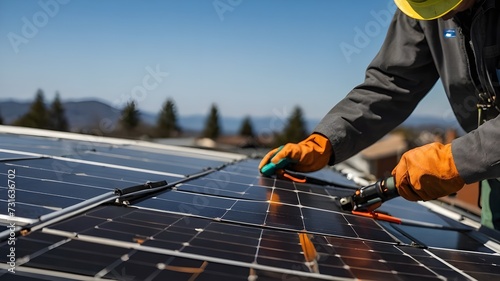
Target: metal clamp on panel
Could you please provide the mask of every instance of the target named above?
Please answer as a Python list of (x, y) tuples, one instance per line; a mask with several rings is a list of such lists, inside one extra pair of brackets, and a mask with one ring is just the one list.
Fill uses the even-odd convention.
[(125, 195), (139, 191), (156, 188), (167, 185), (167, 181), (163, 180), (164, 181), (152, 182), (149, 181), (141, 185), (139, 185), (128, 187), (121, 189), (117, 188), (113, 191), (116, 195), (121, 196)]

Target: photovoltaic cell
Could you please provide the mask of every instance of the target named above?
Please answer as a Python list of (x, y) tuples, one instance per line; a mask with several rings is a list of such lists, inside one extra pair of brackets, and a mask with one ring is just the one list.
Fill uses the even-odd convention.
[(384, 203), (378, 210), (385, 213), (397, 215), (397, 217), (406, 219), (415, 220), (447, 226), (452, 227), (456, 227), (465, 228), (464, 225), (454, 220), (448, 219), (448, 218), (428, 209), (428, 208), (416, 203), (410, 202), (402, 198), (396, 198), (391, 200)]
[[(192, 180), (182, 184), (176, 188), (181, 192), (169, 191), (154, 198), (145, 200), (136, 204), (137, 206), (152, 209), (193, 214), (208, 218), (275, 228), (293, 230), (304, 230), (320, 233), (363, 238), (393, 242), (394, 240), (386, 231), (369, 219), (348, 216), (351, 221), (339, 212), (339, 208), (332, 196), (326, 195), (328, 191), (321, 194), (316, 194), (310, 191), (303, 192), (297, 189), (294, 183), (279, 180), (269, 181), (259, 181), (260, 177), (244, 176), (234, 172), (219, 176), (216, 175), (225, 171), (212, 173), (208, 176)], [(224, 196), (224, 200), (216, 199), (214, 195)], [(226, 178), (226, 182), (214, 179)], [(262, 186), (263, 182), (273, 186)], [(231, 192), (234, 184), (236, 192)]]
[(50, 138), (31, 136), (18, 136), (1, 134), (0, 137), (0, 142), (1, 144), (0, 149), (15, 150), (24, 152), (35, 153), (54, 156), (77, 155), (86, 151), (107, 148), (111, 147), (112, 145), (94, 141), (94, 138), (90, 136), (86, 136), (85, 140), (80, 141), (55, 138)]
[(308, 173), (307, 172), (307, 176), (317, 178), (323, 180), (323, 181), (332, 183), (332, 186), (338, 186), (343, 185), (341, 186), (351, 187), (351, 189), (355, 189), (360, 187), (351, 180), (347, 179), (347, 177), (339, 172), (329, 169), (322, 169), (314, 172)]
[(416, 240), (427, 246), (452, 249), (456, 249), (464, 251), (472, 251), (489, 253), (493, 253), (494, 251), (486, 247), (481, 243), (467, 235), (467, 232), (463, 232), (448, 230), (433, 229), (410, 226), (405, 226), (397, 226), (398, 229), (408, 234)]
[[(38, 205), (41, 201), (46, 206), (52, 206), (62, 208), (74, 205), (82, 201), (82, 199), (77, 197), (56, 195), (54, 194), (48, 194), (39, 189), (38, 191), (21, 190), (19, 188), (16, 192), (16, 197), (22, 198), (22, 203), (34, 205)], [(1, 188), (5, 190), (0, 191), (0, 200), (5, 201), (9, 201), (7, 190), (7, 188)]]
[(144, 172), (126, 171), (115, 168), (81, 163), (70, 162), (54, 159), (28, 159), (26, 160), (18, 160), (11, 163), (7, 162), (0, 163), (0, 192), (0, 208), (0, 214), (7, 215), (8, 207), (8, 170), (14, 171), (16, 216), (35, 219), (34, 218), (74, 205), (78, 203), (109, 192), (113, 192), (115, 188), (123, 188), (144, 183), (148, 181), (177, 181), (181, 177), (173, 177), (168, 175), (148, 174)]
[[(108, 181), (115, 181), (119, 183), (112, 186), (114, 187), (141, 184), (150, 181), (154, 182), (157, 181), (166, 180), (169, 182), (176, 181), (183, 177), (182, 175), (176, 176), (152, 173), (130, 169), (126, 170), (115, 167), (108, 167), (97, 163), (93, 165), (89, 164), (70, 162), (54, 159), (38, 159), (27, 163), (18, 161), (9, 164), (13, 166), (26, 166), (26, 169), (32, 169), (27, 171), (26, 176), (37, 172), (37, 169), (44, 173), (44, 176), (56, 180), (72, 182), (76, 180), (77, 183), (95, 185), (99, 186), (106, 185)], [(23, 176), (22, 172), (20, 175)]]
[[(496, 280), (498, 268), (492, 265), (500, 259), (497, 253), (493, 255), (488, 254), (467, 252), (441, 249), (433, 249), (425, 250), (414, 248), (405, 247), (404, 250), (409, 256), (438, 274), (444, 276), (450, 280)], [(467, 271), (463, 271), (461, 267), (454, 267), (457, 266), (461, 266), (455, 260), (459, 255), (461, 260), (469, 260), (469, 267)], [(489, 263), (488, 259), (491, 259), (492, 263)], [(488, 268), (484, 272), (485, 267), (485, 265)], [(459, 272), (453, 269), (459, 269)]]
[(491, 254), (468, 252), (447, 251), (440, 249), (430, 249), (429, 252), (433, 253), (439, 258), (445, 261), (453, 266), (462, 270), (468, 275), (479, 280), (499, 280), (500, 276), (500, 256), (497, 254)]
[(92, 155), (97, 155), (105, 157), (121, 159), (126, 162), (133, 161), (143, 161), (160, 164), (165, 163), (174, 164), (183, 167), (200, 167), (205, 168), (212, 167), (218, 167), (228, 162), (220, 158), (214, 157), (202, 157), (198, 154), (190, 153), (184, 153), (173, 151), (168, 151), (166, 152), (162, 150), (150, 148), (139, 148), (127, 146), (118, 147), (117, 145), (108, 149), (102, 149), (98, 151), (89, 151), (85, 154)]
[[(255, 263), (262, 265), (306, 272), (310, 270), (304, 263), (304, 256), (297, 232), (246, 226), (180, 215), (123, 207), (107, 206), (88, 212), (84, 215), (50, 226), (56, 230), (78, 230), (79, 235), (84, 235), (103, 238), (115, 237), (113, 240), (139, 244), (201, 256), (207, 256), (250, 264)], [(181, 276), (192, 279), (193, 273), (186, 273), (186, 268), (202, 268), (203, 260), (175, 257), (140, 251), (119, 248), (102, 251), (102, 244), (72, 241), (49, 250), (50, 243), (37, 242), (28, 235), (19, 242), (31, 249), (48, 250), (29, 261), (26, 266), (54, 269), (54, 264), (64, 265), (65, 270), (76, 274), (95, 275), (109, 267), (106, 277), (125, 271), (132, 276), (147, 278), (154, 275), (153, 280), (160, 280), (166, 276)], [(436, 272), (405, 253), (406, 247), (400, 248), (396, 244), (324, 235), (311, 235), (311, 240), (317, 252), (317, 266), (320, 274), (351, 278), (365, 278), (375, 269), (374, 276), (392, 279), (422, 277), (422, 280), (439, 280)], [(208, 262), (214, 268), (233, 268), (223, 274), (217, 271), (197, 271), (206, 278), (220, 275), (220, 278), (241, 278), (242, 272), (250, 272), (250, 268), (238, 267)], [(93, 259), (99, 261), (98, 265), (83, 258), (87, 255), (96, 252), (103, 253)], [(256, 274), (272, 278), (276, 277), (275, 273), (257, 270)], [(425, 255), (424, 249), (408, 248), (413, 251)], [(190, 267), (171, 264), (175, 260)], [(127, 259), (122, 259), (123, 255), (127, 255)]]
[[(250, 264), (255, 263), (265, 266), (279, 266), (286, 269), (306, 272), (310, 270), (304, 263), (304, 255), (299, 236), (294, 232), (259, 228), (171, 214), (159, 213), (131, 208), (108, 206), (86, 214), (52, 226), (56, 230), (72, 229), (75, 224), (86, 225), (77, 234), (91, 236), (96, 235), (95, 229), (125, 234), (129, 236), (117, 236), (116, 240), (123, 238), (142, 236), (146, 241), (135, 239), (123, 242), (139, 243), (143, 245), (153, 245), (162, 249), (174, 249), (180, 252), (197, 256), (207, 256)], [(167, 275), (172, 276), (170, 271), (178, 273), (188, 273), (185, 278), (193, 278), (193, 273), (186, 269), (202, 268), (203, 259), (188, 259), (157, 254), (144, 251), (113, 247), (80, 241), (70, 241), (53, 248), (48, 247), (49, 243), (30, 245), (36, 241), (28, 236), (20, 240), (23, 244), (43, 252), (29, 261), (26, 265), (50, 269), (54, 269), (55, 265), (59, 265), (71, 273), (94, 276), (108, 267), (107, 276), (125, 269), (130, 274), (144, 278), (150, 277), (152, 273), (157, 273), (156, 278), (163, 278)], [(393, 245), (358, 240), (350, 238), (340, 238), (318, 235), (311, 235), (311, 240), (317, 252), (318, 269), (317, 274), (333, 274), (351, 278), (363, 276), (363, 271), (377, 268), (378, 275), (394, 278), (394, 274), (388, 266), (380, 266), (389, 261), (399, 261), (399, 276), (415, 274), (432, 277), (431, 273), (414, 260), (408, 258)], [(205, 266), (211, 265), (212, 270), (197, 271), (208, 276), (223, 274), (214, 269), (227, 267), (232, 269), (224, 273), (228, 279), (234, 275), (240, 278), (242, 273), (249, 274), (251, 269), (209, 262)], [(273, 272), (255, 270), (257, 275), (273, 277)], [(170, 227), (189, 230), (180, 232), (170, 231)], [(99, 254), (90, 261), (91, 255)], [(127, 259), (121, 258), (127, 254)]]
[[(8, 256), (0, 254), (1, 280), (52, 280), (48, 276), (59, 276), (59, 280), (88, 279), (149, 280), (319, 280), (345, 278), (349, 280), (498, 280), (499, 255), (492, 246), (485, 245), (470, 233), (475, 231), (436, 213), (419, 204), (408, 202), (400, 198), (387, 202), (380, 210), (396, 216), (463, 229), (459, 231), (397, 225), (357, 216), (340, 210), (337, 198), (351, 194), (356, 186), (342, 174), (327, 169), (306, 175), (321, 180), (314, 183), (297, 183), (279, 179), (262, 177), (257, 168), (260, 159), (233, 161), (230, 157), (194, 150), (152, 147), (54, 139), (8, 136), (0, 134), (0, 139), (9, 143), (0, 147), (0, 179), (6, 176), (6, 169), (16, 167), (16, 216), (33, 217), (71, 206), (117, 188), (143, 184), (148, 181), (166, 181), (171, 185), (163, 191), (109, 202), (64, 219), (16, 236), (17, 275), (6, 272)], [(66, 157), (58, 159), (24, 155), (30, 159), (12, 161), (15, 150)], [(0, 181), (0, 208), (7, 209), (6, 185)], [(8, 253), (11, 247), (5, 238), (0, 244), (0, 253)]]
[(130, 158), (124, 159), (121, 157), (115, 157), (107, 155), (98, 154), (92, 153), (87, 153), (79, 156), (78, 155), (78, 159), (97, 162), (106, 163), (114, 165), (123, 165), (125, 162), (127, 167), (157, 171), (167, 171), (171, 173), (183, 175), (187, 175), (194, 174), (202, 172), (205, 167), (199, 166), (183, 166), (172, 164), (168, 162), (152, 161), (144, 159)]

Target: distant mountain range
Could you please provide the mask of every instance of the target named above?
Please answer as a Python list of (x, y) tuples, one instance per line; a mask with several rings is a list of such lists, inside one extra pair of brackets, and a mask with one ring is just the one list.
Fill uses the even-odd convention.
[[(98, 127), (103, 128), (110, 128), (118, 123), (120, 116), (120, 110), (113, 107), (101, 101), (93, 100), (83, 100), (81, 101), (69, 101), (63, 102), (66, 115), (72, 131), (78, 131)], [(32, 101), (0, 100), (0, 115), (3, 119), (5, 124), (10, 124), (28, 111)], [(429, 116), (411, 116), (403, 125), (411, 127), (420, 127), (459, 128), (458, 123), (453, 119), (446, 119)], [(252, 124), (256, 133), (265, 134), (282, 130), (287, 120), (280, 119), (276, 117), (251, 117)], [(206, 115), (196, 115), (178, 116), (181, 128), (186, 131), (193, 131), (197, 132), (203, 130), (205, 123)], [(228, 134), (232, 134), (238, 132), (244, 118), (220, 116), (221, 125), (223, 133)], [(145, 124), (153, 125), (156, 123), (157, 115), (149, 112), (141, 112), (141, 119)], [(320, 120), (316, 119), (306, 119), (306, 124), (311, 131)]]

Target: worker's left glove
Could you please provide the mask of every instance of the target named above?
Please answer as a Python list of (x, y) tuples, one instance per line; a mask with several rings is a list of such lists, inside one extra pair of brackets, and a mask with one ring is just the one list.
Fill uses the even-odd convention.
[(431, 200), (454, 193), (461, 189), (465, 183), (458, 173), (452, 154), (451, 148), (451, 144), (444, 145), (440, 143), (436, 142), (410, 150), (403, 154), (401, 159), (392, 172), (399, 195), (410, 201), (427, 200)]
[(277, 173), (281, 169), (288, 169), (299, 172), (311, 172), (319, 170), (326, 166), (328, 163), (332, 154), (332, 148), (329, 139), (319, 134), (311, 134), (308, 138), (296, 144), (294, 143), (289, 143), (273, 150), (266, 154), (259, 164), (259, 171), (264, 175), (271, 176)]

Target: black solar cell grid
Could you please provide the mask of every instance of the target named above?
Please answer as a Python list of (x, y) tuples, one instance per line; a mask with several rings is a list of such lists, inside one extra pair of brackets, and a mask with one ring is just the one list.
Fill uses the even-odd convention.
[[(96, 238), (93, 242), (66, 239), (55, 235), (33, 233), (17, 240), (21, 255), (34, 255), (24, 266), (63, 271), (74, 274), (110, 277), (123, 273), (136, 278), (158, 280), (162, 278), (181, 276), (187, 280), (197, 274), (206, 278), (218, 276), (224, 280), (246, 276), (252, 271), (259, 277), (273, 278), (280, 276), (297, 277), (296, 272), (302, 272), (311, 278), (333, 276), (351, 278), (367, 278), (408, 279), (437, 280), (457, 274), (444, 261), (461, 266), (471, 274), (493, 277), (495, 273), (484, 273), (486, 269), (492, 270), (497, 268), (498, 255), (472, 254), (462, 255), (454, 251), (430, 250), (436, 257), (431, 256), (428, 250), (402, 246), (393, 243), (370, 241), (354, 238), (308, 234), (316, 253), (315, 266), (306, 264), (299, 232), (261, 228), (165, 213), (160, 213), (128, 207), (107, 206), (50, 227), (50, 230), (79, 229), (74, 226), (80, 224), (78, 235)], [(116, 241), (152, 247), (162, 250), (176, 250), (169, 255), (156, 253), (150, 249), (131, 249), (125, 246), (110, 246), (98, 239), (111, 237)], [(227, 260), (227, 264), (203, 260), (207, 257)], [(276, 268), (275, 272), (251, 267), (255, 265)], [(176, 256), (175, 252), (185, 254), (191, 258)]]
[[(7, 272), (9, 257), (5, 254), (0, 255), (0, 280), (69, 280), (87, 278), (125, 280), (403, 280), (499, 280), (500, 254), (493, 248), (468, 233), (476, 231), (418, 204), (408, 202), (400, 198), (387, 202), (380, 210), (403, 218), (463, 229), (459, 231), (390, 224), (340, 211), (337, 199), (352, 193), (355, 185), (342, 174), (327, 169), (307, 175), (322, 180), (322, 184), (298, 183), (261, 176), (257, 169), (259, 159), (244, 159), (193, 150), (127, 145), (95, 142), (91, 140), (68, 140), (0, 135), (0, 198), (0, 210), (4, 224), (8, 224), (7, 169), (16, 169), (16, 217), (33, 219), (119, 189), (142, 184), (148, 181), (166, 181), (171, 185), (163, 191), (129, 198), (125, 201), (110, 201), (58, 221), (53, 221), (30, 232), (16, 233), (15, 249), (18, 274)], [(12, 250), (7, 238), (0, 243), (0, 253), (8, 253)], [(39, 154), (51, 154), (57, 158), (46, 158)]]

